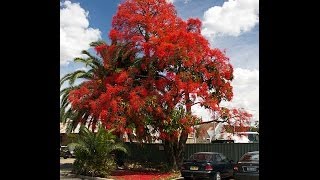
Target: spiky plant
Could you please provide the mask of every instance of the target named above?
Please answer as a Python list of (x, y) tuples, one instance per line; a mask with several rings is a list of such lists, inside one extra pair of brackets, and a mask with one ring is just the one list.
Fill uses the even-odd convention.
[(122, 152), (127, 153), (127, 150), (123, 144), (119, 142), (116, 142), (116, 136), (112, 134), (113, 129), (108, 131), (101, 126), (99, 126), (97, 132), (92, 132), (86, 127), (82, 126), (80, 129), (78, 144), (75, 148), (75, 157), (76, 159), (74, 163), (74, 171), (76, 174), (80, 174), (94, 176), (105, 177), (110, 174), (112, 170), (114, 170), (116, 166), (115, 163), (114, 158), (111, 152), (118, 151)]

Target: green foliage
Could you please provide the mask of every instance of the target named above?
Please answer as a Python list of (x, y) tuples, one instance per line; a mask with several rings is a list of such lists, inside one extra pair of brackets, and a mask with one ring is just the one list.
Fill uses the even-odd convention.
[(104, 177), (108, 176), (111, 172), (116, 167), (114, 159), (111, 153), (116, 150), (121, 152), (127, 153), (127, 150), (122, 143), (116, 142), (116, 136), (112, 134), (113, 130), (107, 131), (101, 126), (99, 126), (98, 131), (94, 132), (90, 131), (87, 127), (81, 127), (79, 135), (78, 144), (75, 148), (75, 157), (76, 159), (74, 163), (74, 172), (77, 174)]
[(158, 172), (170, 172), (172, 170), (170, 166), (169, 166), (167, 162), (154, 162), (146, 161), (140, 162), (136, 160), (134, 161), (128, 161), (126, 164), (129, 170), (134, 171), (148, 171), (153, 172), (151, 171)]
[[(84, 64), (87, 68), (89, 65), (89, 69), (85, 71), (83, 70), (78, 70), (67, 74), (63, 76), (60, 80), (60, 89), (64, 83), (68, 82), (66, 87), (60, 90), (60, 95), (61, 99), (60, 104), (60, 122), (67, 125), (67, 133), (73, 132), (77, 126), (80, 122), (80, 119), (85, 119), (87, 120), (90, 114), (88, 110), (78, 111), (71, 108), (71, 104), (68, 98), (69, 98), (70, 92), (80, 88), (84, 82), (95, 79), (103, 82), (103, 80), (107, 74), (107, 72), (104, 68), (102, 60), (100, 58), (90, 54), (88, 51), (82, 51), (82, 55), (83, 54), (87, 56), (86, 58), (75, 58), (73, 62)], [(98, 41), (90, 44), (93, 48), (97, 46), (105, 43), (102, 41)], [(97, 119), (90, 117), (93, 119), (89, 119), (93, 122), (97, 122)], [(76, 84), (77, 79), (78, 81), (82, 80), (81, 84)]]

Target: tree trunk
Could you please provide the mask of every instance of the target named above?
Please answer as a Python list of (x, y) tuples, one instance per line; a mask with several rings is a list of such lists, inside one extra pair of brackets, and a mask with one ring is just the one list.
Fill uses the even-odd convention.
[(172, 141), (165, 140), (164, 143), (164, 148), (165, 152), (169, 165), (171, 169), (176, 171), (179, 170), (182, 164), (183, 160), (184, 150), (188, 135), (185, 131), (182, 131), (180, 138), (178, 140)]
[(181, 134), (178, 145), (176, 153), (178, 169), (175, 170), (181, 169), (180, 168), (183, 162), (184, 153), (185, 151), (185, 147), (188, 135), (188, 134), (184, 129), (181, 133)]
[(174, 153), (173, 149), (172, 142), (167, 140), (164, 140), (164, 148), (166, 155), (170, 168), (174, 168), (172, 167), (175, 166), (175, 160)]
[[(186, 142), (188, 137), (188, 133), (184, 130), (182, 130), (180, 137), (178, 140), (172, 141), (165, 140), (164, 143), (164, 149), (166, 154), (168, 158), (169, 166), (170, 164), (171, 169), (176, 171), (179, 170), (183, 162), (183, 160), (185, 149)], [(186, 93), (186, 108), (187, 114), (191, 114), (191, 103), (189, 97), (189, 93)]]

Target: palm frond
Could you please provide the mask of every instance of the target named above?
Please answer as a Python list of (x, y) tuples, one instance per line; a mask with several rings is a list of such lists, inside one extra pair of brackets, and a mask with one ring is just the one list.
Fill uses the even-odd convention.
[(70, 75), (69, 81), (69, 85), (73, 85), (77, 79), (81, 77), (82, 76), (87, 73), (86, 71), (82, 70), (78, 70), (74, 72), (73, 73), (71, 77)]
[(75, 57), (74, 62), (79, 62), (84, 63), (86, 67), (89, 66), (93, 69), (97, 68), (95, 67), (97, 66), (92, 63), (93, 62), (92, 58), (85, 58), (87, 59), (80, 58), (76, 58)]
[(68, 87), (67, 87), (61, 90), (60, 92), (60, 96), (64, 94), (69, 94), (70, 91), (76, 88), (74, 87), (76, 86), (70, 86)]
[(64, 83), (66, 81), (72, 76), (73, 72), (71, 73), (69, 73), (63, 76), (60, 80), (60, 88)]
[(66, 117), (64, 118), (68, 118), (70, 120), (67, 125), (67, 133), (69, 133), (75, 130), (79, 123), (80, 123), (80, 119), (83, 119), (86, 115), (86, 111), (82, 110), (84, 111), (71, 111), (73, 110), (69, 111), (69, 110), (66, 112), (70, 113), (65, 115)]
[(67, 107), (70, 103), (68, 99), (69, 98), (69, 94), (63, 94), (61, 99), (60, 108), (67, 108)]
[(122, 143), (117, 143), (111, 146), (111, 151), (119, 151), (123, 152), (127, 154), (128, 152), (126, 148), (124, 147)]
[(95, 66), (99, 68), (99, 67), (103, 67), (103, 63), (101, 59), (95, 56), (91, 55), (88, 51), (84, 50), (83, 49), (82, 54), (88, 55), (87, 56), (89, 57), (88, 60), (90, 59), (91, 63), (95, 65)]
[(80, 122), (75, 119), (69, 119), (72, 121), (67, 122), (66, 133), (68, 134), (74, 131), (79, 123)]
[(91, 41), (90, 46), (92, 47), (101, 46), (99, 45), (107, 44), (105, 41), (101, 40), (98, 41), (92, 42)]
[(85, 75), (87, 72), (83, 70), (77, 70), (77, 71), (70, 73), (66, 74), (65, 76), (61, 78), (60, 83), (60, 87), (65, 83), (63, 82), (69, 81), (69, 85), (72, 86), (74, 83), (76, 79), (86, 77), (86, 75)]
[(60, 104), (60, 108), (67, 108), (67, 107), (70, 103), (68, 99), (71, 91), (75, 89), (77, 89), (81, 86), (80, 85), (76, 85), (78, 86), (68, 87), (60, 91), (61, 99)]
[(94, 75), (93, 77), (93, 74), (89, 73), (89, 70), (88, 72), (83, 74), (78, 77), (79, 78), (91, 80), (89, 79), (93, 79)]
[(61, 108), (60, 111), (60, 122), (64, 123), (63, 124), (67, 123), (67, 120), (75, 117), (74, 113), (75, 113), (71, 108), (67, 110), (65, 108)]

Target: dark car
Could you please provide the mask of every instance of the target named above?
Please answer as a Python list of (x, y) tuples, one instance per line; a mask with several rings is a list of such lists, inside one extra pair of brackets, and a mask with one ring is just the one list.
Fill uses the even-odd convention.
[(181, 174), (184, 179), (193, 179), (195, 178), (206, 179), (221, 180), (221, 178), (233, 177), (233, 168), (234, 164), (232, 160), (228, 160), (222, 153), (212, 152), (198, 152), (192, 155), (191, 155), (189, 159), (184, 161), (182, 166), (181, 169)]
[(69, 158), (74, 157), (74, 155), (69, 149), (67, 146), (60, 146), (60, 157), (63, 157), (65, 159)]
[(254, 151), (252, 152), (248, 152), (246, 153), (242, 156), (234, 167), (234, 176), (236, 180), (259, 180), (259, 151)]

